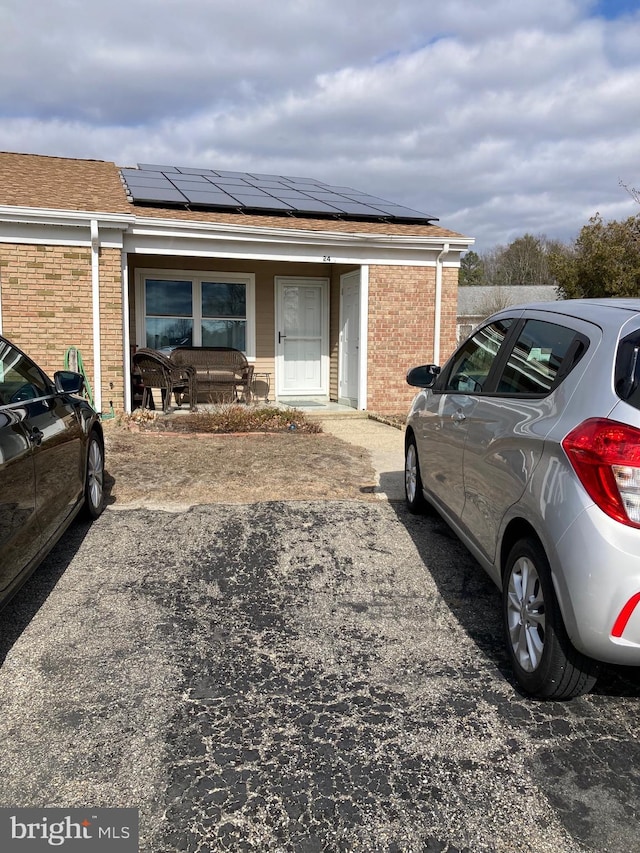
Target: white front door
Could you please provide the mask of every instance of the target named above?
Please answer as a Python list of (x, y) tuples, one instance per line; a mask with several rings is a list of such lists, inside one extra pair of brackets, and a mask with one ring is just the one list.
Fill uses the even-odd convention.
[(360, 270), (341, 276), (340, 332), (339, 385), (339, 401), (354, 407), (358, 407), (360, 358)]
[(328, 279), (276, 277), (276, 394), (284, 396), (328, 396)]

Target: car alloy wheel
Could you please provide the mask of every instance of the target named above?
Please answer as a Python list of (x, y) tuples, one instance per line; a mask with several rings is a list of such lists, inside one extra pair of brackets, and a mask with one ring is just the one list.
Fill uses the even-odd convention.
[(101, 440), (94, 430), (89, 437), (85, 489), (85, 507), (87, 515), (92, 519), (96, 518), (102, 513), (104, 506), (104, 454)]
[(507, 601), (507, 618), (509, 635), (513, 652), (523, 670), (530, 672), (534, 671), (540, 663), (544, 649), (545, 631), (545, 606), (539, 577), (533, 562), (525, 556), (520, 556), (514, 565), (510, 574)]
[(421, 511), (425, 507), (425, 502), (422, 490), (422, 484), (415, 438), (412, 434), (406, 443), (405, 460), (405, 493), (407, 505), (410, 511), (416, 513)]
[(503, 615), (507, 648), (517, 680), (526, 693), (541, 699), (569, 699), (587, 692), (594, 686), (597, 679), (597, 665), (575, 649), (568, 637), (554, 590), (548, 559), (539, 541), (532, 537), (515, 542), (509, 555), (503, 580)]

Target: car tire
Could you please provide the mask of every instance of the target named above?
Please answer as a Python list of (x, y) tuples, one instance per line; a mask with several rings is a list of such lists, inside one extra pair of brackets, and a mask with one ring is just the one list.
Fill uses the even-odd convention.
[(93, 430), (90, 434), (88, 442), (84, 494), (84, 515), (91, 520), (95, 520), (100, 516), (104, 508), (104, 450), (103, 443), (97, 431)]
[(506, 565), (503, 584), (503, 616), (507, 649), (518, 682), (527, 694), (540, 699), (567, 700), (588, 692), (593, 688), (597, 679), (596, 663), (575, 650), (568, 637), (554, 590), (548, 559), (540, 543), (535, 538), (526, 538), (517, 542), (511, 549)]
[(417, 449), (416, 443), (414, 435), (411, 435), (406, 442), (405, 455), (405, 475), (404, 479), (406, 504), (410, 512), (417, 513), (424, 511), (426, 504), (423, 493)]

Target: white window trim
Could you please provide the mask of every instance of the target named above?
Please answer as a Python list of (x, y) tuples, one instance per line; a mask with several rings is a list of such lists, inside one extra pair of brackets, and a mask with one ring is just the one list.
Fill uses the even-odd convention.
[(201, 286), (203, 281), (246, 284), (246, 356), (249, 361), (255, 361), (256, 353), (255, 273), (229, 273), (217, 271), (187, 270), (169, 270), (165, 269), (137, 269), (135, 276), (136, 334), (138, 346), (146, 346), (145, 319), (146, 315), (145, 296), (145, 280), (151, 278), (158, 280), (184, 280), (193, 282), (193, 302), (194, 346), (201, 333)]

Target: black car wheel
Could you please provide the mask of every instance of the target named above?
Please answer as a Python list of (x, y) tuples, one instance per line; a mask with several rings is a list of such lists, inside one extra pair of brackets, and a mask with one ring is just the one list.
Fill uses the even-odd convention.
[(415, 438), (412, 434), (407, 441), (405, 453), (405, 495), (408, 508), (413, 513), (418, 513), (424, 510), (426, 504), (423, 493), (416, 442)]
[(85, 483), (85, 514), (91, 519), (98, 519), (104, 508), (104, 456), (103, 443), (95, 429), (89, 436)]
[(539, 542), (532, 537), (517, 541), (508, 557), (503, 586), (503, 613), (507, 648), (517, 680), (527, 693), (541, 699), (569, 699), (587, 692), (594, 686), (597, 678), (595, 663), (578, 652), (572, 645), (566, 632), (553, 586), (548, 560)]

